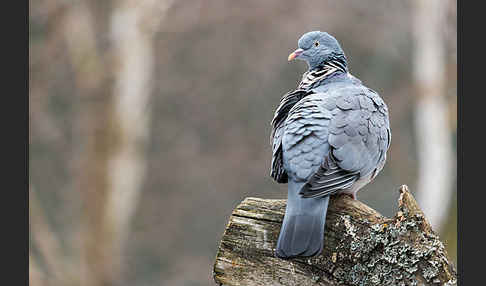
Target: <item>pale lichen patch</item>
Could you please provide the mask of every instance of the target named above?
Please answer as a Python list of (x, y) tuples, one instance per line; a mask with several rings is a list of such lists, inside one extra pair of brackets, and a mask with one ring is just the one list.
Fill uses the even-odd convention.
[[(419, 214), (408, 217), (406, 211), (398, 214), (394, 223), (383, 222), (370, 225), (366, 232), (359, 231), (351, 221), (350, 216), (344, 215), (340, 216), (344, 235), (337, 246), (341, 258), (356, 266), (349, 268), (338, 267), (332, 275), (340, 280), (342, 284), (359, 285), (417, 285), (421, 284), (417, 277), (418, 273), (429, 283), (438, 278), (441, 267), (446, 266), (441, 262), (445, 256), (443, 245), (435, 234), (426, 232), (422, 235), (423, 216)], [(336, 257), (333, 252), (332, 262)]]
[(345, 226), (347, 234), (348, 234), (353, 237), (356, 235), (356, 229), (354, 225), (350, 222), (350, 216), (348, 215), (344, 215), (342, 216), (341, 217), (343, 222)]

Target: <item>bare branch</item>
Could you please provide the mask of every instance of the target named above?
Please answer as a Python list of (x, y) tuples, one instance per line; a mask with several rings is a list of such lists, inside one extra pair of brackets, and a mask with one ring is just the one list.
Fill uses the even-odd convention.
[[(32, 186), (29, 187), (29, 212), (31, 233), (34, 241), (47, 266), (49, 274), (54, 280), (63, 281), (67, 270), (65, 265), (69, 262), (63, 256), (58, 237), (56, 235), (51, 229), (45, 214), (38, 200), (35, 192)], [(29, 267), (34, 266), (33, 275), (38, 278), (40, 273), (34, 262), (29, 255)]]

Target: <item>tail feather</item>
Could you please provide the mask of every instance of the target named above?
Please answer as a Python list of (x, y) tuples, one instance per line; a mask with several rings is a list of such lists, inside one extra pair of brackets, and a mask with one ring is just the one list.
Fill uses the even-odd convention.
[(329, 196), (318, 198), (303, 198), (298, 193), (303, 184), (289, 181), (289, 191), (286, 211), (284, 219), (277, 244), (276, 255), (281, 258), (289, 258), (299, 256), (307, 257), (317, 255), (322, 251), (324, 239), (324, 232), (325, 222), (329, 199)]

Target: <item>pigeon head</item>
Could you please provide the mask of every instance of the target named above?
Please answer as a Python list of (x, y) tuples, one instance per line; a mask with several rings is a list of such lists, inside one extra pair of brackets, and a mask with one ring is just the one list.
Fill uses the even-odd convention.
[(336, 39), (328, 33), (319, 31), (313, 31), (304, 34), (298, 41), (298, 49), (289, 55), (288, 60), (298, 59), (306, 61), (310, 69), (313, 69), (329, 61), (338, 60), (346, 66), (346, 59), (343, 51)]

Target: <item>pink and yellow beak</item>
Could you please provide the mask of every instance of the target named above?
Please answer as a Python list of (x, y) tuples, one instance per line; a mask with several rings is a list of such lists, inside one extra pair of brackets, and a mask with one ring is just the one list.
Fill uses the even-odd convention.
[(299, 48), (300, 49), (298, 49), (291, 53), (288, 57), (288, 61), (290, 61), (294, 59), (299, 56), (299, 55), (303, 53), (304, 50)]

